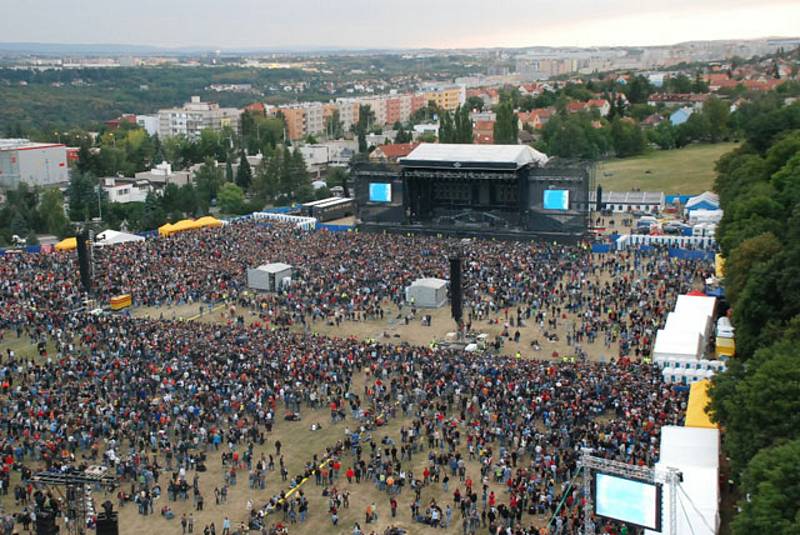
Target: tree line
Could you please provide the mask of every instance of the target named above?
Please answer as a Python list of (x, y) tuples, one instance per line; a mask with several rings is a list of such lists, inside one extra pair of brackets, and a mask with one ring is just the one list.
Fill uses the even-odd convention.
[(786, 105), (779, 94), (771, 93), (754, 100), (737, 111), (737, 126), (744, 134), (745, 144), (718, 160), (715, 189), (719, 194), (724, 216), (717, 230), (717, 237), (725, 258), (725, 288), (736, 330), (736, 356), (729, 361), (727, 371), (714, 377), (711, 389), (711, 416), (723, 429), (724, 445), (739, 492), (738, 513), (731, 524), (734, 535), (758, 533), (790, 534), (800, 532), (800, 418), (800, 241), (800, 104)]

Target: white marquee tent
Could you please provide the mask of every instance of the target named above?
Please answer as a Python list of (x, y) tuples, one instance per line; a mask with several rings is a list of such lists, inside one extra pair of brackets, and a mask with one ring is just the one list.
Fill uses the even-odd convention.
[(123, 243), (145, 241), (144, 237), (138, 235), (125, 232), (116, 231), (111, 228), (96, 235), (94, 243), (95, 246), (100, 246), (113, 245)]
[[(665, 426), (661, 428), (660, 458), (655, 467), (657, 473), (665, 473), (667, 468), (677, 468), (682, 475), (683, 481), (678, 484), (676, 506), (676, 529), (672, 532), (669, 520), (670, 502), (670, 493), (665, 485), (663, 494), (662, 527), (661, 535), (716, 535), (719, 525), (719, 429), (693, 427)], [(657, 535), (654, 531), (646, 530), (647, 535)]]

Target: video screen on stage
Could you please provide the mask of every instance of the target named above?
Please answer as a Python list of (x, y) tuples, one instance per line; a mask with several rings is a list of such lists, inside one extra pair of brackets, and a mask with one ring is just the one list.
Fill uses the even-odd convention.
[(661, 520), (660, 516), (661, 504), (661, 490), (660, 485), (643, 482), (615, 476), (598, 472), (595, 476), (595, 514), (656, 531), (661, 531)]
[(391, 202), (392, 196), (391, 183), (369, 183), (369, 201), (387, 203)]
[(553, 210), (569, 210), (569, 190), (554, 190), (544, 190), (543, 203), (544, 209)]

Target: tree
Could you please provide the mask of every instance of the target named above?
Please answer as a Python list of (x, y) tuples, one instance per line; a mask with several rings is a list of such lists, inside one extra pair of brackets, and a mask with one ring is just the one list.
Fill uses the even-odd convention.
[[(303, 191), (307, 193), (307, 188), (311, 188), (311, 183), (304, 158), (298, 147), (295, 148), (291, 155), (291, 159), (287, 162), (292, 178), (293, 190), (297, 196), (299, 191)], [(312, 190), (312, 197), (313, 195), (313, 188)]]
[(64, 235), (69, 223), (64, 211), (64, 197), (60, 190), (56, 188), (45, 189), (40, 198), (39, 211), (41, 220), (44, 222), (44, 230), (48, 233), (53, 234), (60, 237)]
[(230, 158), (226, 158), (225, 177), (225, 181), (229, 182), (233, 182), (234, 180), (234, 175), (231, 160)]
[(359, 153), (367, 153), (368, 149), (366, 141), (366, 134), (368, 133), (375, 121), (375, 115), (370, 106), (368, 105), (359, 105), (359, 115), (357, 123), (354, 126), (355, 133), (357, 134)]
[(339, 186), (343, 188), (344, 196), (349, 198), (349, 191), (347, 183), (348, 177), (347, 172), (343, 168), (337, 167), (333, 167), (329, 172), (327, 179), (327, 184), (329, 188)]
[(448, 110), (444, 110), (439, 117), (439, 139), (440, 143), (454, 143), (456, 138), (455, 128), (452, 115)]
[(707, 98), (703, 106), (702, 113), (705, 117), (707, 122), (707, 135), (709, 140), (713, 143), (718, 142), (728, 135), (728, 124), (730, 112), (728, 103), (721, 100), (717, 97), (713, 95)]
[(510, 99), (498, 105), (496, 112), (496, 119), (494, 127), (494, 144), (518, 144), (518, 119), (515, 113)]
[(648, 79), (642, 75), (633, 76), (628, 84), (626, 84), (624, 91), (630, 103), (635, 104), (639, 104), (646, 103), (649, 96), (653, 92), (653, 88)]
[(329, 139), (338, 139), (344, 136), (343, 122), (341, 121), (339, 109), (335, 109), (330, 116), (325, 119), (325, 130), (326, 134)]
[(458, 106), (454, 113), (454, 132), (455, 130), (454, 142), (462, 144), (471, 144), (473, 141), (473, 126), (469, 114), (469, 109), (465, 106)]
[(181, 190), (175, 183), (169, 183), (163, 188), (160, 201), (161, 206), (166, 214), (171, 216), (176, 215), (180, 218), (180, 200)]
[(750, 535), (756, 533), (768, 533), (778, 535), (793, 535), (800, 532), (800, 438), (763, 450), (753, 457), (743, 474), (741, 488), (742, 493), (749, 498), (740, 501), (741, 512), (734, 518), (731, 526), (733, 535)]
[(99, 208), (97, 204), (97, 198), (95, 189), (97, 185), (96, 179), (91, 174), (81, 172), (76, 170), (71, 173), (68, 189), (69, 205), (69, 219), (72, 221), (87, 221), (99, 215)]
[[(760, 449), (772, 446), (784, 439), (797, 437), (797, 433), (800, 428), (800, 367), (796, 366), (800, 354), (795, 341), (782, 340), (769, 347), (759, 350), (754, 358), (757, 362), (752, 372), (739, 377), (723, 374), (712, 386), (712, 409), (721, 411), (713, 417), (723, 423), (726, 429), (725, 443), (735, 473), (739, 473)], [(727, 397), (720, 399), (716, 390), (721, 382), (726, 389), (726, 382), (732, 383)]]
[(238, 185), (231, 183), (226, 183), (220, 188), (218, 196), (220, 209), (223, 213), (234, 214), (238, 214), (242, 212), (245, 206), (245, 199), (243, 191)]
[(394, 141), (394, 143), (409, 143), (412, 141), (413, 137), (411, 132), (407, 131), (401, 126), (397, 131)]
[(252, 171), (244, 151), (243, 149), (240, 153), (240, 157), (239, 164), (236, 175), (236, 184), (244, 191), (248, 190), (252, 183)]
[(152, 230), (156, 229), (161, 226), (166, 222), (166, 215), (162, 205), (161, 204), (161, 199), (151, 190), (147, 195), (144, 205), (144, 211), (142, 223), (145, 229)]
[(180, 187), (180, 190), (177, 196), (177, 208), (184, 214), (189, 217), (193, 217), (197, 214), (199, 206), (198, 193), (194, 185), (190, 182)]
[(643, 154), (645, 146), (645, 137), (639, 125), (627, 119), (614, 118), (611, 127), (611, 140), (617, 157), (623, 158), (630, 156)]
[(484, 102), (482, 98), (478, 96), (471, 96), (466, 99), (465, 105), (468, 110), (475, 110), (479, 112), (483, 111), (484, 106)]
[(726, 262), (725, 288), (727, 297), (731, 303), (735, 305), (739, 296), (744, 288), (751, 272), (758, 264), (768, 262), (771, 258), (780, 253), (783, 247), (780, 241), (774, 234), (767, 232), (741, 241), (732, 251)]
[(225, 183), (221, 169), (218, 168), (215, 161), (211, 158), (207, 158), (203, 165), (195, 172), (195, 182), (197, 190), (198, 200), (198, 207), (201, 211), (206, 212), (212, 201), (216, 199), (219, 188)]

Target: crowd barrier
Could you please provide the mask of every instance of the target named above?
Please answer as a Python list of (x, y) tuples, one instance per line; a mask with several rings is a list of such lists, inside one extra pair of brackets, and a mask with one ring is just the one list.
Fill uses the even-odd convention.
[(715, 251), (717, 247), (717, 242), (713, 237), (701, 236), (643, 235), (634, 234), (632, 235), (627, 234), (619, 237), (616, 241), (616, 247), (621, 250), (631, 246), (645, 246), (649, 245), (656, 246), (661, 245), (674, 248), (697, 250), (698, 249)]
[(316, 230), (327, 230), (333, 232), (349, 232), (353, 231), (355, 227), (350, 225), (338, 225), (319, 223), (319, 221), (316, 225)]
[(255, 221), (276, 221), (294, 224), (299, 228), (306, 230), (313, 230), (316, 228), (318, 221), (316, 218), (290, 215), (271, 212), (254, 212), (250, 217)]

